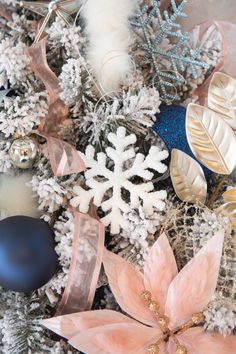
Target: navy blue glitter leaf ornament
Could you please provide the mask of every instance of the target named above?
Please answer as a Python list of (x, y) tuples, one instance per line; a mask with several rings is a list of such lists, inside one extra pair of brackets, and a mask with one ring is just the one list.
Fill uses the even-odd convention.
[(0, 221), (0, 284), (4, 289), (19, 292), (23, 292), (28, 293), (41, 287), (51, 279), (57, 269), (58, 263), (58, 259), (55, 251), (54, 236), (53, 232), (47, 223), (42, 220), (24, 216), (13, 216)]
[[(153, 128), (156, 133), (161, 137), (169, 151), (175, 148), (184, 152), (196, 160), (196, 159), (191, 150), (188, 143), (187, 138), (185, 126), (186, 113), (186, 109), (184, 107), (176, 105), (166, 105), (162, 104), (160, 107), (160, 113), (157, 114), (157, 119)], [(209, 180), (211, 176), (212, 172), (205, 167), (201, 165), (204, 171), (207, 180)]]

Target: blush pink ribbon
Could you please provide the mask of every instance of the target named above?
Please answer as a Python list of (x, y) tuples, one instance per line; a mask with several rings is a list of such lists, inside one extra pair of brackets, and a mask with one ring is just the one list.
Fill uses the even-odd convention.
[(86, 166), (84, 162), (80, 156), (78, 151), (70, 144), (60, 139), (51, 136), (47, 134), (38, 132), (34, 132), (39, 135), (44, 137), (47, 141), (47, 149), (51, 165), (52, 170), (55, 176), (59, 177), (67, 175), (70, 175), (74, 173), (79, 173), (85, 170)]
[(6, 5), (2, 4), (0, 4), (0, 17), (1, 17), (8, 21), (11, 21), (12, 19), (11, 13), (9, 12)]
[(32, 70), (39, 79), (41, 79), (45, 86), (48, 93), (48, 100), (49, 108), (47, 116), (43, 118), (42, 117), (40, 126), (38, 130), (38, 134), (43, 136), (46, 138), (48, 151), (52, 169), (55, 176), (60, 176), (69, 175), (73, 173), (80, 173), (86, 169), (85, 165), (77, 150), (73, 146), (59, 138), (58, 133), (61, 125), (68, 117), (69, 110), (67, 105), (61, 100), (59, 95), (60, 91), (60, 88), (58, 79), (51, 69), (49, 68), (46, 57), (46, 36), (41, 41), (28, 48), (26, 52), (30, 59), (30, 66)]
[[(72, 257), (67, 284), (56, 314), (66, 314), (82, 310), (88, 310), (91, 308), (101, 267), (105, 233), (104, 227), (97, 217), (94, 207), (91, 207), (89, 215), (82, 214), (74, 210), (74, 235), (72, 249)], [(33, 45), (27, 52), (31, 60), (30, 66), (36, 76), (42, 80), (47, 90), (48, 94), (49, 111), (46, 117), (42, 119), (40, 127), (37, 133), (47, 139), (47, 147), (52, 169), (55, 176), (62, 176), (83, 171), (85, 170), (85, 165), (78, 152), (75, 148), (66, 142), (58, 138), (60, 125), (67, 119), (69, 111), (68, 107), (59, 97), (60, 89), (58, 79), (49, 67), (46, 58), (46, 38), (43, 38), (40, 42)]]
[(30, 59), (30, 66), (32, 70), (35, 74), (44, 84), (46, 88), (48, 94), (48, 98), (49, 110), (48, 115), (44, 119), (44, 132), (48, 133), (49, 131), (50, 133), (56, 128), (58, 128), (58, 124), (61, 124), (68, 116), (69, 110), (67, 105), (61, 100), (59, 96), (60, 90), (59, 82), (57, 77), (48, 65), (46, 55), (46, 36), (40, 41), (32, 45), (31, 47), (27, 48), (27, 53)]
[(91, 309), (97, 285), (97, 283), (101, 267), (104, 247), (105, 230), (103, 225), (95, 215), (95, 211), (91, 212), (90, 215), (80, 213), (74, 210), (74, 232), (72, 258), (69, 272), (68, 281), (58, 308), (56, 315), (60, 315), (73, 313), (77, 311), (83, 311)]

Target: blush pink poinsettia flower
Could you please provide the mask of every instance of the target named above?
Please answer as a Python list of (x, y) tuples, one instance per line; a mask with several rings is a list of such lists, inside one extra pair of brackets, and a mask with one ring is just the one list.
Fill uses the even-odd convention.
[(77, 313), (44, 320), (43, 324), (48, 328), (68, 339), (71, 345), (87, 354), (186, 354), (236, 354), (236, 336), (223, 337), (219, 334), (207, 332), (199, 325), (203, 319), (202, 311), (206, 308), (212, 297), (216, 287), (222, 251), (224, 232), (220, 231), (210, 240), (206, 244), (184, 268), (178, 273), (176, 262), (167, 238), (164, 233), (160, 236), (151, 249), (145, 263), (143, 273), (136, 269), (129, 263), (120, 257), (108, 251), (104, 255), (104, 265), (111, 289), (121, 308), (133, 318), (128, 317), (118, 312), (109, 310), (100, 310)]

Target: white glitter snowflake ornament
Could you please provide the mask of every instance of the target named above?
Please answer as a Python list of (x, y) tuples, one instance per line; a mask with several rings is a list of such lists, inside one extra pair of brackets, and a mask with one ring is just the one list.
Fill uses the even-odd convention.
[[(135, 134), (127, 135), (124, 127), (118, 127), (116, 134), (110, 132), (107, 138), (113, 147), (107, 147), (105, 153), (100, 152), (95, 159), (95, 150), (93, 146), (89, 145), (86, 150), (85, 156), (83, 156), (88, 169), (85, 174), (86, 184), (89, 190), (86, 190), (79, 186), (74, 187), (75, 196), (71, 201), (72, 206), (78, 207), (81, 212), (87, 213), (91, 200), (96, 206), (101, 208), (106, 215), (101, 219), (105, 226), (110, 226), (112, 234), (119, 233), (120, 229), (127, 229), (127, 219), (123, 216), (132, 210), (141, 206), (147, 215), (151, 215), (156, 209), (163, 210), (165, 206), (164, 200), (167, 198), (166, 190), (154, 191), (154, 186), (151, 181), (154, 175), (150, 170), (156, 171), (163, 174), (167, 168), (161, 161), (168, 157), (168, 151), (160, 151), (158, 147), (154, 146), (151, 147), (147, 156), (135, 152), (134, 145), (137, 140)], [(137, 177), (142, 179), (141, 183), (137, 181)]]

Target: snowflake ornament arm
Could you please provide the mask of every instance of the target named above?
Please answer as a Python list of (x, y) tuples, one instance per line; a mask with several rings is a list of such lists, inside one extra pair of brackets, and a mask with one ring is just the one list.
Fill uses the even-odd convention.
[[(151, 181), (154, 175), (150, 170), (156, 171), (163, 174), (167, 168), (161, 161), (168, 157), (168, 151), (161, 151), (156, 147), (151, 147), (147, 157), (140, 153), (135, 154), (134, 145), (137, 139), (134, 134), (126, 135), (126, 131), (124, 127), (118, 127), (116, 134), (111, 132), (108, 136), (108, 140), (113, 146), (106, 147), (106, 153), (98, 153), (95, 160), (95, 149), (90, 145), (86, 148), (85, 159), (88, 169), (85, 174), (86, 185), (90, 190), (86, 190), (79, 186), (74, 187), (75, 197), (71, 200), (71, 204), (75, 207), (79, 207), (80, 211), (85, 213), (88, 211), (91, 200), (97, 207), (101, 207), (105, 215), (102, 219), (103, 225), (111, 227), (111, 233), (117, 233), (122, 229), (126, 229), (127, 225), (127, 221), (124, 217), (124, 213), (128, 213), (133, 209), (141, 206), (144, 208), (146, 215), (152, 214), (155, 209), (163, 210), (165, 206), (164, 200), (166, 197), (166, 191), (154, 191), (154, 186)], [(138, 184), (133, 183), (134, 176), (142, 178), (143, 182)]]

